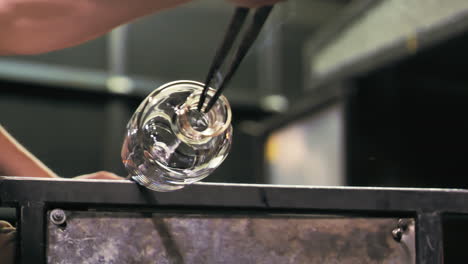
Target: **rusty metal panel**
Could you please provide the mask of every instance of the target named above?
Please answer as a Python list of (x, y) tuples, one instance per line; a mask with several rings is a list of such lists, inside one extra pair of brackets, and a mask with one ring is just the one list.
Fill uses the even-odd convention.
[(60, 264), (65, 263), (198, 263), (356, 263), (415, 263), (414, 223), (413, 219), (405, 219), (409, 225), (402, 229), (401, 241), (395, 232), (398, 225), (398, 218), (363, 218), (311, 215), (237, 214), (233, 215), (219, 214), (165, 214), (83, 211), (65, 211), (66, 221), (61, 224), (60, 214), (54, 220), (48, 212), (47, 257), (48, 263)]

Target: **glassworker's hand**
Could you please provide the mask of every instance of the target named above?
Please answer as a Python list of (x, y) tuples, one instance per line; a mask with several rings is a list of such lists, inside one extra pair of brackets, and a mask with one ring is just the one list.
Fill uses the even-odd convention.
[(259, 7), (267, 5), (271, 5), (285, 0), (228, 0), (238, 6), (253, 8)]
[(12, 225), (7, 222), (3, 221), (0, 220), (0, 262), (3, 264), (14, 264), (15, 254), (16, 242), (16, 229)]
[(94, 173), (82, 175), (76, 177), (73, 179), (94, 179), (113, 180), (122, 180), (125, 178), (116, 175), (113, 173), (105, 171), (100, 171)]

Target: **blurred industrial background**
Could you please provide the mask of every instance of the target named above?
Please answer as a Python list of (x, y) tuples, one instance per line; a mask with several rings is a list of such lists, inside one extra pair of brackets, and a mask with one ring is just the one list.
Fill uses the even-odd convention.
[[(468, 144), (466, 115), (468, 108), (468, 50), (468, 0), (416, 0), (290, 0), (277, 5), (265, 29), (225, 93), (233, 107), (234, 140), (232, 152), (224, 163), (207, 181), (223, 182), (330, 185), (437, 187), (468, 187), (465, 160)], [(23, 144), (59, 175), (69, 177), (101, 170), (106, 170), (126, 176), (120, 158), (120, 151), (126, 123), (142, 99), (151, 91), (166, 82), (182, 79), (203, 81), (216, 48), (221, 40), (234, 7), (222, 1), (203, 0), (136, 21), (100, 38), (70, 49), (34, 56), (0, 57), (0, 123)]]

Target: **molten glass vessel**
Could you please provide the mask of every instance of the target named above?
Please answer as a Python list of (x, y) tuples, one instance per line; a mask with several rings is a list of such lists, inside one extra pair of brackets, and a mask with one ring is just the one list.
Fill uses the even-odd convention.
[[(228, 155), (232, 139), (231, 110), (227, 99), (222, 95), (207, 114), (197, 110), (198, 101), (203, 89), (203, 83), (191, 81), (176, 81), (164, 85), (152, 92), (140, 105), (129, 121), (121, 154), (122, 160), (131, 178), (140, 184), (152, 190), (165, 192), (180, 189), (186, 185), (203, 179), (215, 170)], [(205, 106), (216, 91), (210, 88)]]

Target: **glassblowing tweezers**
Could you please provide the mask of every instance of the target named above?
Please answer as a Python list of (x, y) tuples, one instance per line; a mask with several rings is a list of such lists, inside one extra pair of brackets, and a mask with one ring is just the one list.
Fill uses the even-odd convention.
[[(252, 21), (247, 29), (243, 38), (235, 52), (223, 78), (217, 88), (216, 92), (209, 101), (204, 110), (205, 113), (209, 112), (221, 94), (223, 90), (231, 79), (251, 46), (258, 36), (273, 7), (272, 5), (256, 9), (253, 15)], [(212, 81), (215, 74), (219, 72), (222, 65), (233, 45), (251, 9), (240, 7), (236, 9), (223, 41), (221, 45), (218, 49), (209, 70), (198, 105), (198, 110), (201, 111), (206, 99), (209, 86)]]

